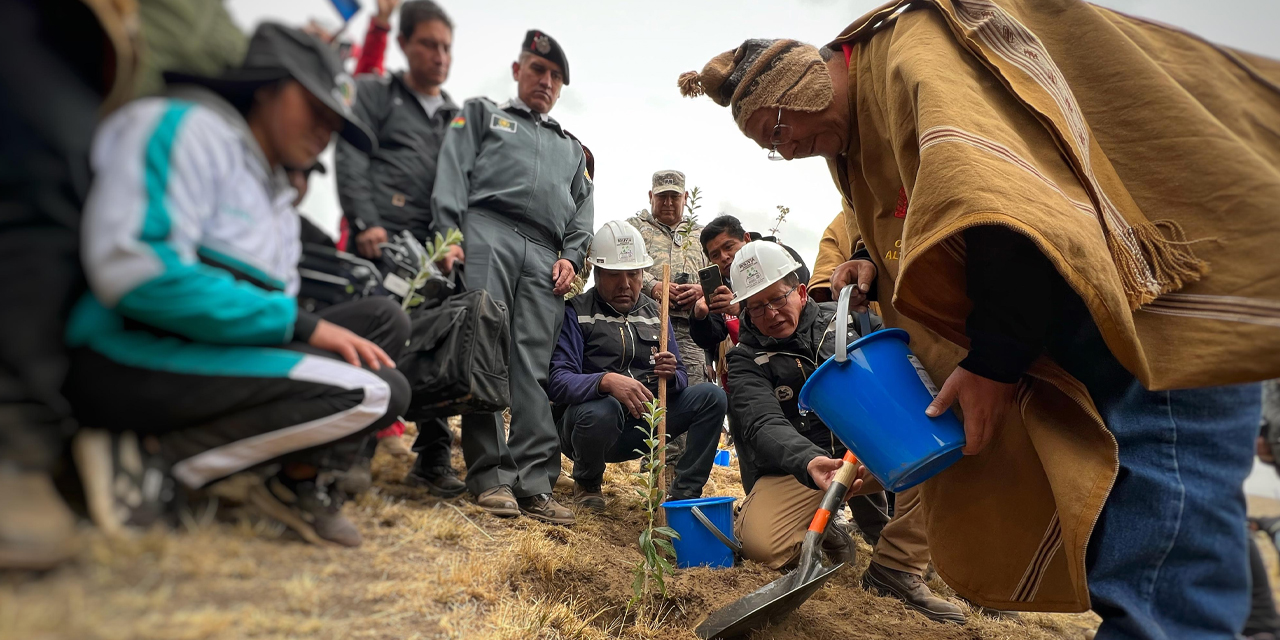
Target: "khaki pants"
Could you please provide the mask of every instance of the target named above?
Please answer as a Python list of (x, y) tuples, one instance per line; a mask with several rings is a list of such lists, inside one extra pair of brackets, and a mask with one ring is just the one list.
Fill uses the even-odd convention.
[[(822, 497), (823, 493), (804, 486), (793, 477), (789, 476), (766, 476), (759, 478), (744, 501), (735, 523), (736, 534), (742, 544), (744, 557), (778, 570), (797, 560), (805, 534)], [(884, 528), (871, 560), (887, 568), (922, 575), (930, 560), (925, 527), (924, 510), (920, 508), (920, 495), (917, 487), (896, 494), (895, 516)], [(882, 490), (877, 481), (871, 479), (864, 483), (863, 494)]]

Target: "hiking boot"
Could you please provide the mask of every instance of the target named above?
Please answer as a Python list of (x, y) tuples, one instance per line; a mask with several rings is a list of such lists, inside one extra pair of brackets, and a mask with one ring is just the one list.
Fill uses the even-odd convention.
[(56, 490), (51, 479), (47, 473), (25, 471), (6, 464), (0, 466), (0, 569), (47, 570), (69, 558), (75, 551), (75, 518)]
[(573, 495), (574, 502), (577, 506), (599, 512), (605, 511), (606, 506), (606, 501), (599, 486), (590, 487), (574, 482)]
[[(267, 480), (265, 493), (293, 516), (289, 517), (277, 509), (269, 507), (263, 510), (296, 531), (310, 542), (317, 542), (309, 534), (313, 533), (315, 537), (347, 547), (358, 547), (362, 542), (362, 536), (354, 524), (341, 513), (344, 498), (341, 491), (332, 490), (337, 483), (331, 481), (326, 487), (319, 479), (298, 481), (279, 474)], [(306, 526), (298, 527), (299, 521)]]
[(825, 536), (822, 541), (822, 549), (832, 564), (841, 564), (852, 565), (857, 556), (857, 547), (849, 532), (842, 524), (832, 523), (827, 529)]
[(862, 588), (882, 596), (892, 596), (903, 602), (907, 607), (920, 613), (931, 621), (964, 624), (965, 618), (961, 607), (933, 594), (921, 577), (911, 573), (894, 570), (872, 561), (862, 578)]
[(442, 498), (451, 498), (459, 496), (466, 491), (466, 484), (458, 479), (456, 470), (447, 465), (421, 468), (416, 463), (404, 478), (403, 483), (410, 486), (426, 489), (429, 494)]
[(405, 443), (403, 437), (396, 435), (390, 435), (377, 440), (377, 450), (387, 455), (398, 458), (405, 459), (411, 458), (414, 455), (412, 451)]
[(168, 514), (176, 496), (176, 486), (166, 462), (157, 455), (147, 452), (133, 433), (112, 434), (101, 430), (81, 429), (73, 440), (73, 456), (83, 483), (88, 510), (92, 521), (108, 535), (121, 535), (127, 527), (146, 528)]
[(518, 499), (520, 512), (534, 519), (551, 524), (566, 525), (572, 525), (575, 521), (575, 517), (572, 511), (558, 503), (551, 494), (547, 493)]
[(482, 492), (476, 499), (477, 505), (490, 514), (499, 517), (516, 517), (520, 515), (521, 511), (509, 485), (499, 485)]
[(371, 459), (361, 456), (349, 469), (330, 473), (336, 482), (336, 488), (348, 496), (358, 496), (369, 490), (372, 484), (371, 467)]

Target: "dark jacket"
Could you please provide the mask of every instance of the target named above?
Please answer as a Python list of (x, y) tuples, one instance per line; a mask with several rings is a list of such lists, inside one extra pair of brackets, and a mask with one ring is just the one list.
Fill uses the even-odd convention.
[[(642, 294), (636, 306), (627, 314), (619, 313), (600, 298), (594, 288), (575, 297), (566, 303), (566, 316), (552, 356), (547, 387), (549, 398), (558, 405), (579, 404), (605, 396), (599, 390), (599, 381), (607, 373), (623, 374), (640, 381), (656, 396), (659, 387), (652, 360), (659, 347), (660, 316), (657, 302)], [(676, 392), (688, 387), (687, 372), (682, 362), (673, 329), (668, 327), (668, 350), (678, 359), (676, 376), (669, 381), (669, 391)]]
[(580, 271), (593, 235), (594, 210), (591, 181), (587, 174), (585, 157), (581, 143), (567, 134), (553, 118), (542, 119), (510, 102), (499, 105), (481, 97), (466, 101), (459, 115), (449, 125), (439, 157), (439, 175), (432, 195), (433, 229), (442, 233), (452, 227), (461, 228), (464, 216), (475, 212), (496, 217), (529, 240), (547, 246)]
[[(699, 320), (690, 315), (690, 335), (693, 341), (704, 349), (715, 352), (719, 344), (725, 340), (729, 335), (724, 316), (720, 314), (709, 314), (706, 318)], [(748, 232), (749, 237), (753, 240), (764, 240), (777, 243), (785, 249), (801, 267), (795, 271), (801, 283), (809, 283), (812, 274), (800, 254), (790, 247), (781, 243), (773, 236), (764, 236), (755, 232)], [(731, 284), (726, 279), (725, 284), (731, 288)]]
[(370, 125), (377, 137), (378, 149), (369, 157), (340, 139), (336, 149), (336, 175), (340, 205), (355, 233), (380, 225), (392, 236), (407, 228), (420, 240), (428, 239), (431, 228), (431, 199), (437, 172), (437, 160), (448, 123), (458, 114), (460, 108), (443, 92), (444, 103), (432, 118), (428, 118), (417, 97), (406, 85), (401, 72), (384, 77), (368, 75), (359, 77), (353, 110), (359, 118)]
[[(848, 327), (845, 342), (836, 338), (834, 322), (836, 303), (818, 303), (810, 300), (802, 311), (795, 333), (787, 339), (777, 340), (761, 334), (746, 317), (741, 321), (740, 343), (727, 353), (729, 408), (737, 433), (733, 434), (737, 444), (745, 489), (761, 476), (790, 474), (807, 486), (817, 489), (807, 470), (807, 464), (817, 456), (840, 457), (845, 449), (815, 413), (802, 415), (797, 404), (803, 385), (820, 364), (833, 355), (838, 345), (844, 345), (859, 337), (853, 326)], [(879, 318), (873, 318), (873, 329), (880, 328)]]

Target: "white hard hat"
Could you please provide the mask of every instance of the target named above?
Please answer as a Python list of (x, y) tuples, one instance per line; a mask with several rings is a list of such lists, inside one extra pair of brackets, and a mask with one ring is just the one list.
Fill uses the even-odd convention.
[(620, 221), (609, 221), (595, 233), (587, 263), (601, 269), (612, 270), (632, 270), (650, 267), (655, 263), (647, 252), (645, 242), (639, 231), (628, 223)]
[(801, 267), (785, 248), (775, 242), (764, 240), (757, 240), (746, 244), (736, 253), (730, 271), (730, 278), (735, 295), (732, 304), (740, 304), (750, 297), (764, 290)]

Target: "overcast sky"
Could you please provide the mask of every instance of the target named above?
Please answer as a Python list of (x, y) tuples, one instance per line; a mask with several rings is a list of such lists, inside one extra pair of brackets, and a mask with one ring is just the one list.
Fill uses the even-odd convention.
[[(692, 100), (680, 97), (675, 80), (682, 71), (699, 69), (712, 57), (754, 37), (789, 37), (821, 45), (858, 17), (882, 3), (878, 0), (693, 0), (605, 1), (562, 0), (438, 0), (455, 21), (453, 68), (445, 88), (457, 102), (481, 94), (501, 102), (515, 94), (510, 68), (527, 29), (539, 28), (559, 40), (568, 58), (573, 81), (551, 114), (589, 146), (596, 156), (595, 224), (627, 217), (646, 206), (651, 173), (661, 168), (681, 169), (704, 194), (699, 217), (704, 223), (722, 212), (735, 214), (752, 230), (767, 231), (781, 204), (792, 210), (778, 234), (812, 263), (820, 235), (839, 210), (840, 198), (821, 159), (769, 162), (765, 153), (739, 133), (728, 111), (705, 98)], [(1217, 42), (1280, 59), (1280, 0), (1105, 0), (1100, 4), (1188, 29)], [(339, 26), (340, 18), (328, 0), (228, 0), (231, 13), (247, 31), (265, 18), (300, 25), (312, 17)], [(331, 171), (327, 177), (316, 176), (301, 210), (327, 228), (336, 229), (339, 210)], [(354, 17), (346, 32), (361, 40), (375, 1), (363, 0), (364, 9)], [(395, 42), (389, 43), (386, 66), (389, 70), (404, 69), (405, 61)]]

